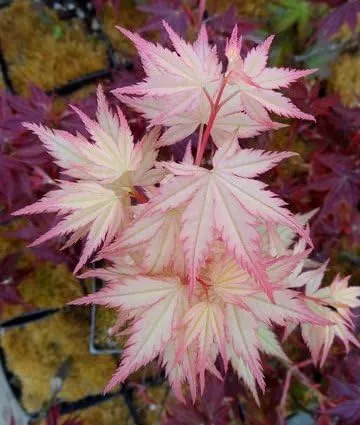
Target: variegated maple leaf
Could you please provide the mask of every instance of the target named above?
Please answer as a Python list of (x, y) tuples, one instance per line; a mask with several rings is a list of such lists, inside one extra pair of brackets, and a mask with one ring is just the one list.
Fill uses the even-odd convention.
[(177, 35), (164, 20), (164, 26), (176, 51), (170, 50), (159, 45), (151, 43), (125, 29), (118, 27), (120, 31), (134, 43), (140, 55), (146, 76), (145, 80), (133, 86), (124, 87), (114, 90), (115, 95), (130, 94), (152, 96), (166, 96), (168, 105), (159, 112), (158, 118), (195, 109), (200, 103), (205, 88), (217, 86), (221, 77), (222, 66), (217, 57), (216, 48), (209, 45), (206, 29), (202, 27), (197, 40), (191, 45)]
[[(215, 48), (209, 45), (205, 27), (201, 29), (199, 37), (192, 46), (182, 39), (164, 22), (164, 26), (174, 46), (175, 52), (153, 44), (126, 30), (119, 28), (122, 33), (133, 41), (141, 57), (146, 77), (144, 81), (135, 85), (114, 90), (114, 94), (122, 101), (144, 115), (150, 121), (150, 125), (164, 125), (167, 129), (158, 142), (162, 145), (172, 144), (190, 135), (200, 126), (208, 125), (217, 95), (222, 92), (217, 104), (218, 110), (215, 118), (211, 125), (211, 135), (217, 146), (221, 146), (228, 136), (250, 137), (267, 130), (280, 128), (285, 125), (271, 121), (265, 108), (281, 115), (307, 119), (313, 119), (310, 115), (303, 113), (284, 97), (273, 89), (287, 86), (298, 78), (308, 75), (313, 71), (296, 71), (279, 68), (265, 68), (270, 45), (269, 41), (250, 52), (247, 58), (243, 61), (240, 55), (241, 44), (237, 36), (237, 27), (235, 27), (226, 51), (229, 61), (227, 73), (222, 73)], [(127, 96), (135, 95), (140, 97)]]
[(33, 124), (24, 125), (38, 135), (49, 153), (53, 156), (55, 161), (73, 181), (62, 181), (58, 183), (59, 188), (50, 192), (37, 202), (16, 212), (15, 215), (55, 212), (64, 217), (55, 227), (35, 241), (33, 246), (56, 236), (73, 233), (66, 246), (71, 245), (86, 236), (84, 250), (75, 271), (83, 266), (92, 253), (103, 243), (109, 243), (127, 220), (130, 212), (130, 197), (137, 187), (153, 185), (161, 180), (164, 173), (157, 169), (152, 169), (158, 152), (154, 149), (159, 132), (155, 129), (135, 145), (131, 131), (120, 109), (114, 115), (109, 108), (100, 86), (98, 92), (98, 100), (97, 121), (93, 121), (83, 113), (75, 108), (94, 142), (89, 141), (79, 134), (75, 136), (65, 131), (53, 130)]
[(264, 220), (291, 228), (309, 240), (308, 236), (304, 229), (284, 207), (284, 203), (271, 192), (266, 190), (266, 185), (253, 178), (270, 169), (278, 162), (293, 155), (288, 152), (280, 153), (246, 149), (240, 149), (235, 139), (220, 147), (214, 156), (212, 170), (190, 164), (169, 162), (159, 163), (174, 176), (169, 182), (160, 188), (160, 194), (152, 199), (147, 205), (144, 220), (148, 220), (147, 216), (162, 212), (182, 208), (180, 238), (182, 242), (190, 285), (194, 288), (198, 272), (206, 257), (215, 238), (215, 230), (220, 234), (228, 249), (245, 269), (260, 283), (265, 291), (271, 298), (271, 290), (262, 260), (261, 251), (261, 237), (257, 225)]
[(126, 253), (132, 253), (141, 257), (140, 262), (142, 271), (146, 273), (157, 274), (165, 272), (170, 269), (180, 276), (186, 276), (186, 271), (184, 259), (184, 254), (181, 249), (179, 251), (181, 224), (181, 217), (184, 209), (171, 209), (165, 212), (161, 211), (150, 215), (143, 214), (133, 221), (133, 223), (121, 232), (113, 243), (101, 250), (99, 257), (112, 261), (117, 258), (123, 258)]
[(163, 275), (151, 276), (139, 274), (134, 276), (118, 275), (118, 282), (110, 284), (97, 293), (73, 302), (72, 304), (85, 304), (94, 303), (118, 309), (127, 314), (127, 319), (135, 319), (131, 327), (131, 336), (123, 355), (121, 366), (108, 386), (109, 388), (124, 380), (130, 374), (159, 355), (174, 334), (174, 330), (181, 321), (188, 304), (186, 287), (179, 277), (174, 276), (168, 277)]
[(258, 400), (256, 385), (263, 389), (265, 385), (260, 358), (261, 351), (289, 362), (271, 329), (273, 323), (284, 325), (289, 321), (311, 322), (320, 325), (328, 324), (327, 320), (317, 316), (307, 306), (299, 292), (286, 288), (286, 278), (295, 265), (305, 257), (307, 253), (264, 260), (266, 271), (274, 288), (274, 304), (270, 301), (264, 292), (253, 279), (226, 250), (222, 242), (216, 242), (211, 254), (199, 275), (199, 284), (195, 292), (191, 297), (186, 278), (177, 276), (173, 273), (148, 275), (144, 274), (130, 275), (121, 273), (99, 292), (73, 302), (73, 304), (83, 304), (94, 303), (121, 310), (117, 326), (128, 324), (130, 336), (121, 363), (109, 384), (108, 389), (125, 380), (128, 375), (158, 356), (165, 367), (171, 384), (177, 396), (182, 397), (181, 389), (182, 383), (188, 382), (194, 400), (198, 387), (198, 381), (202, 392), (204, 388), (205, 370), (220, 376), (214, 364), (219, 353), (222, 357), (225, 365), (230, 361), (235, 370), (244, 380)]
[[(261, 226), (260, 230), (263, 235), (263, 252), (267, 255), (276, 256), (288, 254), (291, 247), (294, 243), (297, 235), (295, 231), (288, 227), (280, 225), (277, 226), (272, 223), (266, 223), (265, 225)], [(318, 212), (318, 209), (315, 209), (304, 214), (296, 214), (295, 218), (300, 224), (304, 226), (308, 224), (309, 220)]]
[(338, 274), (330, 285), (325, 287), (320, 287), (323, 279), (327, 263), (316, 269), (305, 272), (299, 275), (298, 280), (298, 285), (305, 285), (305, 301), (308, 307), (316, 314), (333, 322), (333, 325), (323, 326), (319, 326), (312, 324), (301, 324), (302, 331), (302, 335), (311, 352), (312, 358), (315, 364), (323, 365), (333, 344), (335, 337), (338, 337), (343, 343), (348, 353), (350, 342), (360, 348), (360, 343), (355, 337), (352, 332), (354, 327), (350, 310), (360, 306), (360, 287), (348, 287), (349, 277), (341, 278)]
[[(218, 147), (222, 146), (224, 142), (235, 135), (239, 138), (253, 137), (263, 132), (271, 129), (275, 130), (284, 127), (284, 124), (274, 122), (270, 122), (265, 125), (254, 120), (244, 113), (237, 97), (233, 97), (221, 107), (215, 119), (211, 131), (211, 138)], [(185, 138), (194, 133), (199, 126), (203, 126), (207, 124), (211, 113), (211, 108), (209, 102), (204, 94), (200, 97), (200, 101), (199, 107), (193, 110), (172, 114), (166, 117), (162, 117), (160, 123), (166, 127), (166, 129), (158, 141), (159, 146), (164, 146), (173, 144)], [(154, 125), (159, 122), (158, 117), (160, 113), (168, 108), (169, 101), (165, 96), (159, 97), (150, 96), (140, 97), (132, 97), (119, 94), (116, 96), (123, 102), (145, 116), (150, 121), (150, 125)]]
[(269, 51), (274, 36), (270, 36), (261, 44), (249, 52), (243, 60), (240, 54), (242, 41), (238, 34), (236, 26), (227, 44), (225, 53), (228, 59), (227, 78), (230, 84), (237, 89), (241, 103), (246, 113), (253, 119), (264, 125), (271, 123), (267, 110), (282, 116), (299, 118), (309, 120), (315, 120), (312, 116), (301, 111), (288, 99), (275, 90), (285, 87), (300, 78), (315, 72), (317, 70), (307, 70), (301, 71), (284, 68), (270, 68), (266, 66), (268, 61)]

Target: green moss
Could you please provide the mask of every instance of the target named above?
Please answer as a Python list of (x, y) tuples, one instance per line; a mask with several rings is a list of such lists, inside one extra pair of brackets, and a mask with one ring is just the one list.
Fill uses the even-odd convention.
[(147, 388), (144, 393), (137, 393), (136, 402), (137, 410), (143, 421), (144, 425), (152, 425), (156, 424), (161, 423), (161, 417), (164, 411), (164, 407), (169, 395), (169, 387), (165, 384)]
[(22, 94), (28, 94), (28, 84), (32, 83), (46, 90), (65, 84), (71, 80), (87, 73), (93, 72), (107, 67), (106, 45), (96, 39), (89, 37), (83, 24), (79, 21), (74, 20), (70, 23), (60, 21), (55, 13), (46, 7), (36, 7), (28, 0), (14, 0), (10, 6), (0, 11), (0, 45), (9, 66), (10, 75), (16, 89)]
[(116, 26), (120, 26), (132, 31), (133, 31), (141, 27), (146, 22), (146, 15), (139, 11), (136, 6), (136, 2), (133, 0), (123, 0), (121, 3), (121, 7), (117, 14), (110, 5), (105, 5), (102, 14), (101, 20), (104, 31), (106, 33), (115, 49), (122, 55), (130, 56), (136, 53), (136, 50), (132, 42), (128, 39), (116, 29)]
[[(83, 421), (84, 425), (130, 425), (134, 424), (127, 407), (124, 401), (121, 397), (117, 397), (111, 400), (89, 408), (82, 410), (76, 414), (79, 420)], [(68, 418), (64, 415), (64, 419)]]
[(42, 404), (48, 400), (51, 380), (61, 363), (70, 357), (74, 360), (68, 377), (60, 394), (61, 400), (72, 401), (78, 400), (89, 395), (101, 393), (116, 368), (116, 361), (110, 356), (101, 356), (95, 357), (89, 353), (89, 319), (88, 310), (76, 308), (69, 311), (58, 313), (40, 321), (32, 323), (23, 328), (12, 329), (2, 334), (1, 345), (4, 350), (8, 368), (15, 374), (21, 383), (22, 397), (22, 402), (26, 410), (32, 412), (41, 408)]
[(297, 152), (299, 155), (288, 159), (279, 165), (276, 170), (279, 175), (285, 180), (290, 177), (300, 174), (308, 172), (306, 162), (313, 148), (310, 144), (298, 137), (294, 139), (290, 137), (290, 132), (289, 128), (284, 128), (274, 132), (271, 137), (269, 149), (275, 151), (288, 151)]
[(338, 58), (333, 67), (333, 71), (329, 80), (329, 83), (335, 93), (339, 94), (344, 105), (350, 107), (358, 107), (360, 104), (359, 97), (360, 99), (360, 57), (357, 55), (343, 54)]
[(351, 275), (350, 284), (355, 285), (360, 285), (360, 267), (358, 266), (360, 259), (360, 245), (354, 245), (349, 242), (349, 236), (343, 237), (339, 240), (339, 245), (332, 251), (330, 256), (331, 260), (330, 263), (331, 275), (332, 279), (338, 273), (343, 277)]
[(27, 302), (39, 308), (55, 308), (63, 306), (72, 300), (83, 295), (80, 283), (68, 269), (65, 265), (56, 265), (49, 263), (43, 263), (36, 269), (34, 273), (19, 286), (19, 290), (24, 299)]
[(95, 321), (96, 325), (94, 339), (95, 345), (100, 348), (107, 348), (107, 349), (123, 347), (125, 342), (124, 338), (117, 338), (111, 337), (109, 332), (111, 327), (113, 327), (116, 321), (117, 317), (117, 312), (114, 310), (105, 308), (101, 306), (96, 306), (96, 312)]
[(65, 264), (55, 264), (48, 262), (39, 262), (30, 249), (27, 249), (24, 242), (14, 239), (9, 238), (8, 234), (20, 228), (26, 223), (25, 220), (18, 220), (10, 223), (9, 225), (1, 227), (0, 232), (0, 261), (8, 255), (17, 252), (21, 255), (18, 265), (18, 269), (30, 269), (31, 271), (18, 286), (18, 290), (23, 299), (28, 306), (20, 305), (4, 305), (1, 319), (5, 320), (16, 316), (23, 313), (31, 307), (40, 309), (53, 308), (59, 308), (65, 306), (68, 302), (83, 295), (83, 288), (84, 281), (77, 280)]
[(223, 11), (234, 5), (236, 7), (239, 17), (257, 18), (255, 19), (267, 17), (268, 13), (268, 7), (267, 9), (268, 2), (265, 0), (226, 0), (222, 1), (214, 0), (209, 0), (207, 3), (207, 7), (211, 14)]
[(18, 286), (18, 290), (23, 299), (28, 306), (20, 305), (5, 305), (3, 309), (2, 319), (7, 319), (23, 313), (30, 308), (37, 308), (41, 309), (54, 308), (59, 308), (64, 306), (72, 300), (78, 298), (83, 295), (82, 285), (72, 274), (65, 265), (57, 265), (50, 263), (40, 263)]

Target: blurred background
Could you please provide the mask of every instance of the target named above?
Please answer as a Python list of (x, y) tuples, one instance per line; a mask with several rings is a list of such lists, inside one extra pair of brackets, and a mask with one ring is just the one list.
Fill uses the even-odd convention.
[[(267, 390), (259, 408), (230, 373), (222, 384), (209, 378), (204, 397), (194, 405), (180, 405), (175, 402), (156, 364), (133, 376), (120, 390), (103, 397), (103, 389), (116, 367), (121, 349), (121, 341), (115, 341), (108, 335), (115, 315), (100, 308), (69, 309), (66, 305), (71, 300), (94, 290), (99, 283), (90, 281), (79, 282), (71, 273), (80, 252), (79, 246), (59, 251), (64, 242), (60, 237), (35, 248), (25, 247), (35, 238), (54, 225), (55, 219), (49, 215), (13, 219), (12, 212), (36, 200), (55, 183), (60, 171), (35, 137), (21, 125), (25, 120), (87, 135), (78, 118), (68, 106), (73, 103), (92, 117), (96, 107), (95, 88), (100, 82), (107, 91), (136, 82), (142, 77), (142, 69), (133, 47), (114, 27), (118, 25), (140, 33), (146, 38), (165, 44), (169, 42), (161, 23), (164, 18), (183, 37), (190, 41), (196, 37), (199, 16), (207, 27), (211, 43), (217, 46), (221, 59), (226, 40), (236, 23), (244, 39), (244, 52), (272, 34), (276, 35), (270, 60), (272, 65), (319, 69), (314, 76), (287, 89), (287, 95), (303, 110), (316, 116), (316, 123), (297, 121), (278, 131), (243, 141), (243, 145), (278, 150), (292, 150), (301, 154), (265, 175), (270, 187), (287, 201), (294, 213), (316, 212), (311, 221), (311, 230), (316, 249), (312, 258), (322, 262), (330, 258), (329, 281), (337, 273), (352, 274), (352, 284), (360, 286), (360, 20), (360, 0), (316, 0), (210, 0), (206, 2), (193, 0), (42, 0), (0, 0), (0, 364), (0, 425), (21, 425), (29, 423), (52, 425), (82, 425), (161, 424), (172, 425), (229, 424), (276, 425), (278, 419), (274, 407), (280, 403), (285, 372), (274, 359), (265, 364)], [(340, 345), (334, 347), (324, 369), (319, 371), (309, 366), (305, 371), (335, 406), (328, 415), (317, 415), (317, 398), (300, 382), (292, 383), (283, 423), (290, 425), (311, 425), (360, 424), (359, 350), (354, 348), (346, 358)], [(295, 361), (307, 359), (304, 345), (295, 332), (288, 344), (288, 352)], [(122, 106), (136, 138), (141, 137), (145, 130), (145, 123), (140, 116)], [(174, 145), (173, 155), (182, 156), (184, 144)], [(119, 102), (109, 93), (108, 98), (113, 106)]]

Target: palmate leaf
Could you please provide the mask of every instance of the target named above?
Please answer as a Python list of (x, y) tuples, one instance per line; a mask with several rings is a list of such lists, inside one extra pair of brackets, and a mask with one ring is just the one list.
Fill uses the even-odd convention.
[(330, 154), (313, 155), (312, 167), (314, 171), (311, 180), (308, 185), (307, 190), (323, 192), (325, 194), (322, 206), (314, 223), (313, 228), (320, 229), (328, 220), (335, 232), (340, 233), (344, 231), (343, 226), (344, 207), (355, 212), (357, 208), (360, 197), (360, 177), (358, 172), (359, 162), (357, 156), (350, 156)]
[(146, 24), (137, 31), (140, 33), (151, 31), (159, 31), (161, 40), (163, 43), (167, 40), (168, 35), (162, 23), (164, 19), (181, 37), (185, 37), (189, 24), (189, 18), (182, 6), (182, 0), (154, 0), (149, 4), (139, 5), (138, 9), (145, 13), (152, 15), (148, 20)]
[(161, 115), (180, 113), (188, 108), (192, 109), (199, 104), (204, 88), (208, 85), (218, 81), (221, 75), (221, 66), (217, 57), (216, 50), (209, 45), (205, 26), (201, 30), (198, 39), (191, 45), (177, 35), (164, 20), (163, 24), (176, 51), (174, 52), (161, 46), (150, 43), (139, 36), (119, 27), (120, 31), (134, 43), (138, 50), (147, 76), (146, 80), (134, 86), (124, 87), (114, 91), (115, 95), (129, 94), (162, 96), (171, 95), (173, 100), (178, 99), (176, 108), (171, 110), (163, 111)]
[(124, 198), (119, 197), (112, 191), (95, 182), (62, 182), (60, 189), (52, 191), (38, 202), (22, 209), (16, 212), (16, 215), (29, 214), (35, 214), (47, 212), (59, 212), (63, 214), (67, 214), (57, 225), (33, 242), (30, 246), (35, 246), (44, 242), (58, 235), (67, 235), (73, 232), (73, 237), (70, 242), (74, 243), (88, 234), (83, 253), (75, 270), (78, 271), (85, 263), (89, 257), (100, 245), (107, 238), (111, 240), (122, 224), (124, 217)]
[(181, 218), (182, 224), (180, 235), (184, 247), (187, 271), (192, 287), (194, 287), (197, 274), (216, 236), (215, 230), (221, 235), (229, 250), (252, 276), (261, 284), (267, 294), (271, 296), (271, 291), (260, 252), (260, 235), (255, 225), (260, 221), (264, 220), (285, 225), (308, 238), (302, 227), (298, 224), (288, 211), (283, 208), (284, 203), (273, 194), (265, 190), (266, 186), (253, 178), (264, 172), (283, 159), (293, 155), (292, 153), (266, 153), (262, 151), (240, 150), (236, 142), (232, 141), (217, 151), (213, 159), (214, 169), (209, 170), (189, 164), (164, 163), (160, 164), (174, 175), (173, 179), (161, 189), (161, 193), (151, 200), (147, 208), (147, 214), (151, 215), (156, 211), (165, 212), (174, 208), (183, 207), (184, 211)]
[[(289, 362), (271, 330), (272, 323), (283, 325), (289, 321), (297, 321), (315, 323), (323, 326), (329, 322), (317, 316), (309, 309), (296, 291), (280, 288), (286, 285), (287, 276), (282, 276), (280, 281), (279, 269), (289, 270), (293, 265), (290, 260), (293, 256), (298, 263), (300, 259), (299, 255), (285, 257), (277, 259), (276, 274), (274, 270), (274, 264), (269, 265), (267, 271), (276, 290), (274, 292), (275, 303), (271, 302), (249, 274), (241, 268), (235, 260), (223, 249), (221, 244), (214, 247), (213, 254), (202, 270), (199, 279), (203, 284), (197, 291), (196, 301), (184, 318), (185, 332), (184, 342), (186, 347), (190, 347), (192, 342), (195, 342), (196, 364), (200, 377), (200, 387), (203, 383), (205, 370), (216, 357), (216, 353), (220, 353), (226, 366), (229, 360), (233, 367), (244, 380), (257, 400), (256, 383), (264, 390), (265, 385), (260, 358), (260, 351), (276, 356), (284, 361)], [(203, 287), (203, 296), (199, 296)]]
[[(197, 368), (199, 373), (201, 393), (204, 391), (205, 377), (205, 371), (208, 364), (208, 360), (211, 356), (214, 340), (221, 354), (226, 362), (225, 347), (225, 320), (224, 313), (220, 305), (216, 303), (206, 301), (202, 301), (194, 305), (186, 314), (184, 318), (184, 324), (186, 328), (184, 335), (184, 346), (181, 350), (181, 354), (192, 342), (197, 341), (198, 350), (198, 355)], [(217, 350), (214, 352), (217, 354)]]
[(264, 375), (263, 376), (259, 350), (260, 346), (260, 341), (257, 333), (258, 329), (258, 323), (253, 314), (244, 310), (240, 309), (233, 305), (228, 304), (226, 308), (226, 329), (227, 339), (235, 353), (239, 357), (244, 361), (255, 378), (256, 381), (264, 391), (265, 387)]
[(149, 273), (161, 273), (172, 265), (174, 266), (179, 275), (184, 275), (183, 254), (178, 250), (179, 236), (181, 228), (180, 221), (182, 210), (171, 209), (165, 213), (156, 213), (150, 216), (141, 215), (128, 227), (121, 232), (114, 242), (101, 251), (100, 258), (106, 258), (110, 260), (117, 256), (122, 257), (130, 252), (137, 252), (141, 251), (142, 261), (142, 269)]
[[(73, 304), (83, 304), (94, 303), (114, 308), (120, 312), (116, 327), (127, 325), (130, 335), (120, 367), (111, 381), (108, 388), (122, 382), (130, 374), (159, 355), (177, 397), (183, 399), (181, 386), (188, 381), (192, 398), (196, 398), (198, 381), (203, 392), (206, 371), (220, 377), (214, 364), (219, 353), (226, 367), (228, 361), (247, 384), (257, 400), (257, 384), (263, 390), (265, 385), (260, 358), (261, 351), (289, 362), (271, 329), (273, 323), (283, 325), (289, 322), (312, 323), (321, 326), (329, 324), (328, 320), (318, 316), (308, 308), (300, 293), (287, 288), (287, 278), (294, 265), (304, 260), (308, 253), (304, 251), (299, 254), (280, 257), (276, 259), (265, 259), (266, 273), (270, 280), (275, 302), (270, 301), (252, 276), (244, 270), (226, 250), (223, 242), (216, 241), (210, 254), (198, 277), (199, 285), (191, 297), (187, 277), (176, 277), (174, 273), (149, 275), (136, 271), (135, 276), (124, 272), (120, 263), (118, 278), (114, 265), (111, 274), (103, 275), (111, 282), (97, 293), (73, 302)], [(144, 217), (138, 222), (146, 223)]]
[(329, 319), (333, 324), (332, 326), (318, 326), (314, 324), (302, 324), (302, 334), (304, 339), (310, 350), (314, 363), (323, 366), (336, 336), (341, 339), (347, 352), (350, 350), (350, 342), (360, 348), (360, 344), (352, 333), (353, 323), (349, 308), (360, 307), (360, 288), (356, 287), (348, 287), (349, 278), (341, 279), (338, 275), (330, 285), (319, 289), (325, 270), (325, 266), (321, 268), (306, 272), (306, 281), (305, 292), (307, 296), (312, 297), (312, 299), (306, 300), (307, 306), (319, 316)]
[[(150, 122), (150, 124), (157, 124), (159, 115), (165, 110), (171, 110), (171, 115), (161, 117), (161, 124), (167, 128), (159, 140), (159, 145), (164, 146), (173, 144), (194, 133), (199, 125), (205, 125), (208, 121), (210, 114), (210, 108), (209, 103), (204, 94), (201, 97), (200, 107), (194, 110), (181, 112), (176, 113), (175, 109), (179, 102), (178, 98), (172, 99), (163, 96), (159, 97), (152, 96), (138, 97), (134, 97), (117, 94), (117, 97), (123, 102), (145, 116)], [(247, 115), (239, 111), (239, 101), (238, 97), (234, 97), (223, 105), (216, 117), (211, 130), (211, 135), (214, 142), (217, 146), (221, 146), (226, 140), (235, 134), (240, 138), (251, 137), (270, 129), (276, 129), (286, 126), (283, 124), (269, 121), (266, 125), (252, 119)]]
[(240, 55), (241, 43), (241, 38), (238, 37), (237, 28), (235, 27), (227, 46), (226, 53), (229, 63), (227, 71), (227, 77), (230, 84), (233, 88), (238, 90), (241, 103), (244, 110), (250, 118), (264, 125), (268, 125), (272, 122), (268, 114), (267, 110), (286, 117), (294, 117), (309, 120), (315, 120), (312, 116), (303, 112), (299, 109), (287, 98), (279, 92), (274, 91), (280, 88), (287, 87), (293, 82), (316, 71), (314, 70), (306, 70), (302, 71), (285, 68), (268, 68), (267, 64), (270, 46), (274, 37), (270, 36), (263, 43), (251, 50), (243, 60)]
[(164, 26), (176, 51), (170, 50), (149, 42), (126, 30), (119, 28), (122, 33), (133, 41), (140, 55), (146, 76), (144, 80), (138, 84), (114, 90), (114, 94), (122, 101), (144, 115), (150, 121), (150, 125), (163, 125), (168, 128), (161, 139), (161, 145), (169, 145), (181, 140), (194, 132), (198, 126), (207, 124), (211, 110), (208, 96), (214, 99), (225, 76), (226, 84), (221, 100), (221, 104), (211, 131), (211, 135), (216, 145), (221, 147), (224, 139), (235, 134), (239, 137), (250, 137), (267, 130), (280, 128), (285, 125), (272, 121), (267, 110), (286, 117), (295, 117), (309, 120), (313, 120), (312, 116), (301, 111), (277, 90), (288, 85), (300, 78), (311, 74), (313, 70), (300, 71), (284, 68), (270, 68), (266, 67), (271, 42), (274, 37), (269, 37), (265, 42), (249, 52), (244, 61), (240, 55), (241, 41), (238, 37), (238, 29), (235, 25), (231, 38), (227, 41), (226, 54), (229, 63), (226, 71), (223, 75), (216, 50), (209, 43), (205, 27), (201, 29), (198, 39), (191, 45), (182, 40), (164, 21)]
[(152, 186), (164, 177), (163, 170), (152, 169), (157, 155), (156, 144), (159, 134), (158, 129), (154, 129), (135, 145), (129, 125), (120, 109), (114, 114), (110, 109), (100, 86), (97, 93), (98, 103), (96, 122), (74, 107), (94, 143), (86, 139), (79, 134), (75, 136), (65, 131), (53, 130), (34, 124), (24, 124), (27, 128), (34, 132), (40, 139), (48, 152), (54, 157), (55, 161), (73, 181), (62, 181), (58, 183), (59, 188), (50, 192), (37, 202), (14, 213), (14, 215), (54, 212), (61, 216), (61, 221), (53, 228), (35, 241), (34, 246), (57, 236), (73, 234), (64, 247), (68, 247), (81, 239), (86, 239), (83, 252), (75, 269), (76, 273), (100, 245), (108, 245), (130, 216), (130, 196), (135, 186)]
[(165, 348), (167, 343), (172, 336), (173, 328), (177, 326), (183, 316), (184, 308), (188, 303), (185, 289), (179, 278), (157, 277), (150, 277), (142, 275), (135, 276), (124, 276), (120, 278), (117, 284), (111, 284), (93, 295), (71, 302), (76, 305), (94, 303), (109, 306), (113, 308), (121, 309), (133, 318), (135, 312), (142, 311), (142, 315), (137, 317), (131, 327), (131, 334), (124, 352), (121, 365), (107, 386), (108, 390), (120, 382), (124, 381), (129, 374), (158, 356)]

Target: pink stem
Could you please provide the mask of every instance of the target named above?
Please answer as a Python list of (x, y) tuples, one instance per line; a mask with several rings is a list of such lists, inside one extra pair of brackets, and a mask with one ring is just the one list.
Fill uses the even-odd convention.
[(304, 385), (310, 389), (318, 399), (320, 405), (323, 405), (325, 401), (331, 406), (332, 404), (327, 398), (327, 397), (320, 392), (315, 384), (313, 384), (309, 378), (300, 371), (300, 369), (312, 364), (312, 360), (308, 359), (292, 366), (288, 369), (285, 380), (281, 399), (278, 410), (278, 425), (284, 425), (284, 416), (286, 404), (287, 399), (290, 388), (291, 379), (294, 375)]
[(208, 122), (202, 139), (198, 146), (195, 162), (195, 165), (200, 165), (203, 156), (207, 145), (216, 116), (220, 108), (220, 101), (226, 85), (227, 83), (227, 77), (225, 77), (221, 85), (219, 90), (215, 101), (213, 105), (211, 105), (211, 110)]
[(283, 425), (284, 424), (284, 420), (286, 403), (290, 387), (291, 380), (293, 371), (291, 370), (293, 369), (289, 369), (286, 374), (286, 376), (285, 380), (282, 394), (281, 399), (278, 410), (279, 424), (279, 425)]

